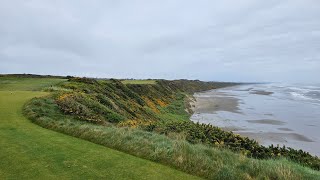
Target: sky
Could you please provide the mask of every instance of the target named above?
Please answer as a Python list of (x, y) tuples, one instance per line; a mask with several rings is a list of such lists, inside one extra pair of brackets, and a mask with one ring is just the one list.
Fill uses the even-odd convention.
[(301, 82), (320, 83), (320, 0), (314, 0), (198, 0), (86, 0), (0, 0), (0, 73), (25, 73), (113, 78), (136, 78), (197, 79), (209, 81), (236, 81)]

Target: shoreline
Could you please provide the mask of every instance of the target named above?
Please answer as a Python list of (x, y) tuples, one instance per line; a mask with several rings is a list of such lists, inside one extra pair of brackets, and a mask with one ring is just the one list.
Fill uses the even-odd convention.
[[(307, 134), (296, 131), (296, 128), (292, 128), (291, 124), (285, 121), (277, 119), (272, 113), (265, 113), (263, 114), (269, 118), (255, 118), (246, 114), (241, 107), (243, 103), (240, 97), (225, 92), (221, 89), (215, 89), (210, 91), (197, 93), (193, 94), (194, 100), (189, 103), (194, 113), (190, 118), (191, 121), (214, 125), (219, 127), (226, 131), (231, 131), (236, 134), (254, 139), (262, 145), (267, 146), (272, 145), (283, 145), (298, 149), (302, 149), (311, 153), (311, 154), (319, 156), (320, 152), (316, 149), (319, 145), (314, 138), (307, 135)], [(267, 98), (275, 92), (264, 90), (253, 90), (253, 88), (248, 88), (240, 91), (257, 96), (262, 96)], [(234, 118), (240, 116), (239, 120), (234, 120)], [(255, 109), (246, 108), (251, 112)], [(224, 118), (229, 117), (231, 118)]]
[(196, 93), (193, 95), (193, 99), (195, 99), (189, 103), (191, 103), (192, 111), (196, 113), (210, 113), (218, 111), (226, 111), (230, 112), (239, 113), (239, 109), (238, 104), (239, 99), (232, 97), (224, 97), (218, 96), (212, 97), (209, 99), (206, 97), (196, 96), (202, 93)]

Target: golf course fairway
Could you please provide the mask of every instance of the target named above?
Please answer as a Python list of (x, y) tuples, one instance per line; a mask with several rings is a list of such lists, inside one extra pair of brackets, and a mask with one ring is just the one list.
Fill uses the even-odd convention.
[[(22, 110), (23, 106), (26, 102), (34, 97), (44, 96), (49, 93), (33, 90), (37, 88), (28, 87), (24, 82), (23, 87), (19, 88), (20, 80), (14, 81), (0, 78), (0, 159), (0, 179), (197, 179), (197, 177), (192, 176), (163, 165), (159, 164), (114, 150), (83, 140), (42, 128), (32, 123), (22, 115)], [(29, 84), (36, 87), (38, 83), (31, 83)], [(43, 79), (42, 81), (49, 85), (47, 80)], [(32, 82), (32, 78), (27, 80)], [(4, 86), (11, 84), (7, 88)], [(59, 81), (54, 80), (55, 83)]]

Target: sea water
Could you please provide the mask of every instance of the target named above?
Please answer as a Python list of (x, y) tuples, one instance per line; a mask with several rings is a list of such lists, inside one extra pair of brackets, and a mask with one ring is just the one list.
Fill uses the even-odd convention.
[[(320, 84), (296, 84), (270, 83), (268, 84), (253, 84), (236, 86), (199, 93), (195, 94), (195, 98), (201, 98), (213, 103), (219, 98), (219, 102), (232, 101), (237, 103), (221, 103), (224, 104), (235, 104), (236, 107), (219, 107), (219, 105), (203, 107), (196, 109), (194, 114), (190, 119), (196, 122), (212, 124), (245, 136), (255, 139), (264, 145), (276, 144), (289, 146), (298, 149), (302, 149), (320, 157)], [(236, 111), (229, 111), (234, 108)]]

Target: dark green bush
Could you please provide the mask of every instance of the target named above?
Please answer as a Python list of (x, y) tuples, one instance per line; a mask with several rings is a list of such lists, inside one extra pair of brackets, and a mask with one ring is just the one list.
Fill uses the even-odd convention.
[(302, 150), (296, 150), (292, 148), (283, 146), (284, 147), (274, 146), (272, 145), (268, 147), (262, 146), (257, 142), (253, 140), (246, 137), (242, 137), (231, 132), (224, 131), (221, 129), (212, 125), (195, 123), (190, 121), (176, 121), (166, 123), (160, 122), (145, 126), (144, 129), (149, 131), (153, 131), (161, 134), (178, 133), (184, 133), (188, 142), (195, 144), (200, 143), (212, 146), (216, 146), (229, 149), (238, 152), (240, 152), (250, 157), (261, 159), (278, 158), (284, 157), (301, 164), (312, 168), (320, 171), (320, 159)]
[(88, 84), (97, 84), (98, 82), (94, 79), (83, 77), (84, 78), (76, 77), (72, 77), (74, 78), (69, 78), (68, 81), (73, 82), (80, 82)]

